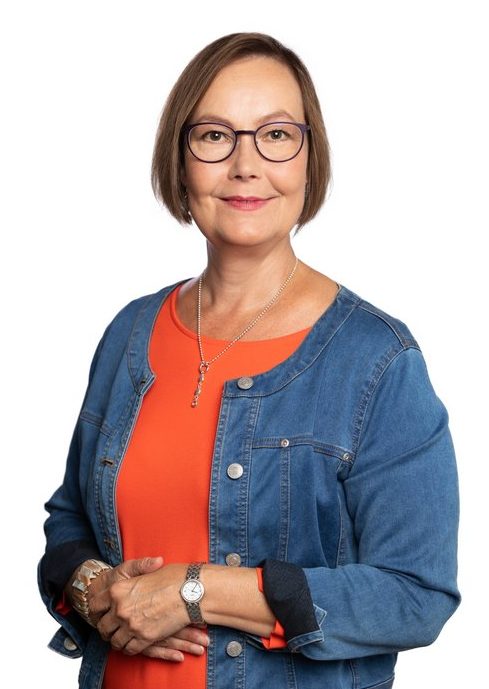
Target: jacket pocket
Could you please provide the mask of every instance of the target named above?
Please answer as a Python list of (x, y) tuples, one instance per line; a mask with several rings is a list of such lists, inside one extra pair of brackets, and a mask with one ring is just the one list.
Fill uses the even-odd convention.
[(339, 493), (341, 480), (338, 469), (345, 464), (344, 455), (350, 456), (346, 449), (318, 442), (308, 435), (256, 438), (252, 443), (249, 492), (250, 500), (249, 520), (250, 548), (250, 563), (267, 558), (288, 561), (304, 566), (336, 566), (339, 554), (342, 530), (342, 517)]

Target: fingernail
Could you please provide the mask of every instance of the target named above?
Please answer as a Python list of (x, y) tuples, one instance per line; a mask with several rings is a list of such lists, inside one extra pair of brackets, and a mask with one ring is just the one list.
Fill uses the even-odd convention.
[(204, 646), (208, 646), (210, 642), (210, 638), (208, 636), (204, 635), (203, 635), (199, 637), (199, 643), (200, 643)]

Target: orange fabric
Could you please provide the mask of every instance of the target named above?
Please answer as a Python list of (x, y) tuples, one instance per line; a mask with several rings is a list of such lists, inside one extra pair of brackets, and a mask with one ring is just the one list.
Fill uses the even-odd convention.
[[(185, 327), (178, 317), (175, 304), (179, 285), (165, 301), (157, 318), (150, 342), (150, 364), (157, 377), (144, 399), (119, 475), (116, 492), (117, 509), (125, 559), (162, 555), (166, 562), (208, 561), (208, 503), (211, 463), (222, 390), (224, 381), (242, 376), (251, 376), (269, 369), (290, 356), (311, 328), (277, 338), (258, 341), (238, 341), (221, 357), (214, 362), (206, 375), (198, 406), (192, 409), (191, 404), (198, 377), (199, 351), (196, 333)], [(110, 651), (102, 689), (165, 689), (206, 689), (206, 655), (199, 657), (186, 654), (182, 663), (166, 662), (141, 655), (127, 656), (120, 652)], [(227, 341), (202, 337), (204, 354), (208, 361), (224, 348)]]
[[(285, 632), (282, 626), (278, 620), (276, 620), (275, 625), (271, 633), (269, 638), (261, 638), (263, 645), (269, 650), (277, 648), (282, 648), (287, 646), (287, 643), (285, 639)], [(263, 579), (263, 572), (262, 568), (256, 568), (258, 588), (262, 593), (264, 592)]]

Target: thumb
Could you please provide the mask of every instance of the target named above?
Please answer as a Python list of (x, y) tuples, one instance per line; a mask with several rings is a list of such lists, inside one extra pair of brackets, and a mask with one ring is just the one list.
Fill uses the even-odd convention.
[(121, 565), (122, 570), (121, 574), (125, 577), (134, 577), (153, 572), (159, 569), (163, 564), (163, 557), (159, 556), (157, 557), (146, 557), (139, 559), (128, 560)]
[(155, 557), (146, 557), (136, 561), (139, 574), (145, 574), (153, 572), (157, 570), (163, 566), (164, 560), (162, 556)]

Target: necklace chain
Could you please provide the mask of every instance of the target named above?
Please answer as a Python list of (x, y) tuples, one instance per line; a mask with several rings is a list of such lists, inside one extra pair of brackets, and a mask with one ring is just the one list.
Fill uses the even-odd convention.
[(191, 405), (193, 407), (197, 406), (199, 397), (201, 393), (205, 375), (209, 369), (210, 365), (223, 355), (226, 351), (245, 335), (257, 322), (268, 311), (278, 298), (295, 273), (298, 263), (298, 259), (296, 256), (296, 260), (292, 270), (277, 292), (258, 315), (247, 325), (245, 329), (224, 347), (224, 349), (208, 361), (205, 360), (201, 337), (201, 309), (202, 287), (203, 279), (207, 269), (200, 275), (198, 285), (197, 316), (197, 334), (200, 357), (199, 372), (199, 377), (197, 385)]

